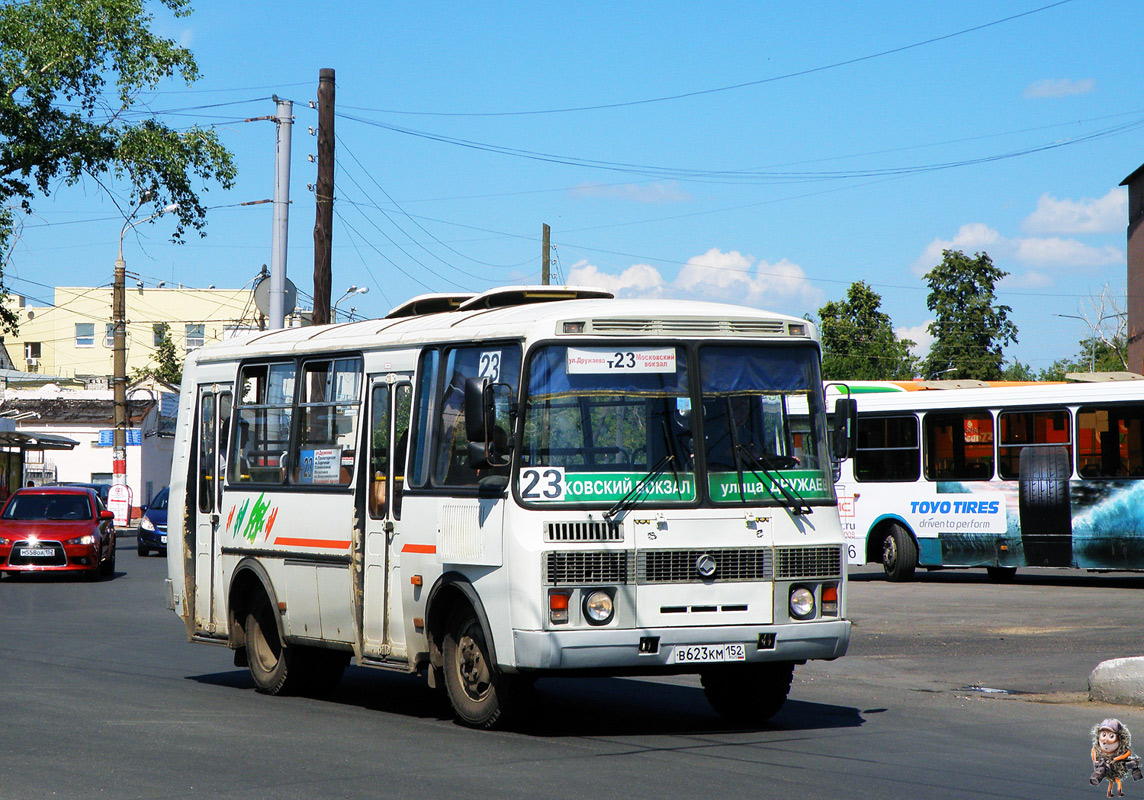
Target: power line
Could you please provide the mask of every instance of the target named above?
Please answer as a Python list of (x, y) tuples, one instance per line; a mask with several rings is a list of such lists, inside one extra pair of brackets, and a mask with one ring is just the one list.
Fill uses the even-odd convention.
[(1073, 0), (1059, 0), (1053, 3), (1003, 18), (924, 40), (841, 61), (761, 79), (747, 81), (725, 86), (629, 101), (581, 106), (519, 111), (489, 112), (433, 112), (390, 109), (373, 109), (342, 106), (353, 110), (414, 116), (458, 117), (496, 117), (529, 116), (603, 110), (645, 105), (725, 92), (772, 83), (844, 67), (923, 47), (1000, 25), (1070, 3)]

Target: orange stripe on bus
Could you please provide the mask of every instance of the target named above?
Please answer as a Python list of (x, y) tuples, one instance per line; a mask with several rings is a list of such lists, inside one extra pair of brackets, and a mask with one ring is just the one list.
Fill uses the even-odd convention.
[(279, 537), (274, 542), (274, 544), (289, 546), (309, 547), (343, 549), (349, 549), (351, 541), (327, 540), (299, 538)]
[(428, 544), (405, 544), (402, 548), (402, 552), (430, 554), (436, 554), (436, 546)]

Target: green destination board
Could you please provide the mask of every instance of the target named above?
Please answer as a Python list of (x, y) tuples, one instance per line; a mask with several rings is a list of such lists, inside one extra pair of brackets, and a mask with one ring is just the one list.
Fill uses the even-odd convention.
[[(711, 472), (708, 477), (708, 490), (713, 501), (717, 502), (769, 501), (783, 498), (782, 493), (765, 473), (746, 470), (742, 474), (743, 492), (740, 496), (739, 477), (735, 472)], [(790, 492), (807, 500), (829, 499), (832, 495), (830, 481), (822, 472), (814, 470), (784, 470), (774, 473)]]
[[(647, 474), (638, 472), (565, 472), (564, 468), (548, 467), (526, 467), (521, 470), (519, 488), (522, 499), (534, 502), (596, 503), (617, 501), (633, 490)], [(696, 497), (696, 486), (693, 474), (680, 473), (678, 478), (668, 471), (647, 482), (634, 497), (647, 502), (692, 502)]]

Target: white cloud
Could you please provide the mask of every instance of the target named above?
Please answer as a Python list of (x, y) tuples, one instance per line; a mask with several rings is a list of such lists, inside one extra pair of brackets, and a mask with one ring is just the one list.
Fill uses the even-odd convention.
[(1124, 252), (1113, 246), (1096, 247), (1090, 246), (1073, 239), (1064, 239), (1057, 237), (1045, 238), (1019, 238), (1009, 241), (1015, 261), (1035, 266), (1088, 267), (1106, 266), (1124, 263), (1125, 259)]
[(919, 325), (910, 327), (902, 326), (894, 329), (895, 335), (900, 339), (908, 339), (915, 342), (915, 346), (910, 348), (911, 353), (918, 358), (923, 358), (927, 355), (934, 338), (928, 331), (928, 326), (935, 320), (929, 320)]
[(568, 285), (587, 286), (602, 288), (612, 292), (617, 296), (661, 297), (667, 282), (657, 269), (647, 264), (637, 264), (627, 268), (617, 276), (602, 272), (597, 267), (585, 261), (579, 261), (570, 269), (567, 281)]
[(773, 264), (746, 256), (737, 251), (724, 253), (715, 247), (704, 254), (690, 259), (680, 272), (673, 286), (690, 296), (695, 294), (751, 305), (773, 304), (776, 299), (786, 298), (812, 304), (821, 301), (822, 293), (810, 285), (802, 268), (785, 259)]
[(1043, 79), (1030, 84), (1024, 91), (1023, 96), (1028, 99), (1049, 99), (1089, 93), (1095, 91), (1096, 85), (1094, 79), (1073, 80), (1069, 79)]
[(1095, 247), (1076, 240), (1057, 237), (1005, 237), (982, 223), (963, 225), (953, 240), (934, 239), (911, 266), (915, 274), (923, 275), (941, 262), (943, 249), (960, 250), (971, 256), (974, 252), (986, 251), (994, 261), (1004, 260), (1037, 267), (1086, 268), (1123, 264), (1125, 260), (1124, 250), (1110, 245)]
[(942, 251), (949, 249), (963, 251), (970, 253), (984, 250), (1001, 242), (1002, 238), (997, 231), (981, 223), (972, 223), (962, 226), (952, 240), (935, 239), (927, 247), (923, 253), (912, 265), (912, 270), (919, 275), (923, 275), (942, 262)]
[(1069, 235), (1118, 232), (1127, 226), (1128, 189), (1114, 186), (1103, 198), (1085, 198), (1078, 200), (1060, 200), (1046, 193), (1039, 198), (1036, 210), (1022, 222), (1022, 231), (1031, 234), (1065, 234)]
[[(690, 259), (680, 271), (674, 281), (668, 282), (656, 268), (646, 264), (636, 264), (617, 274), (607, 273), (587, 261), (577, 262), (569, 272), (568, 281), (569, 285), (586, 285), (604, 288), (620, 296), (669, 297), (726, 301), (792, 313), (815, 308), (823, 301), (822, 293), (811, 285), (801, 267), (785, 259), (773, 264), (755, 259), (738, 251), (723, 252), (717, 248), (712, 248), (704, 254)], [(788, 308), (792, 304), (798, 304), (795, 309)]]
[(692, 199), (691, 195), (679, 188), (676, 182), (610, 184), (584, 183), (570, 190), (572, 196), (615, 199), (648, 204), (683, 202)]

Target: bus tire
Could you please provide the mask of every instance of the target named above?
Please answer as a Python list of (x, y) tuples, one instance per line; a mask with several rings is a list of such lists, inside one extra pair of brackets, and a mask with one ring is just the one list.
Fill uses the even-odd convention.
[(912, 580), (918, 563), (918, 548), (909, 532), (900, 524), (891, 524), (883, 530), (881, 558), (886, 578), (893, 582), (903, 582)]
[(502, 723), (512, 705), (516, 688), (512, 676), (501, 673), (490, 659), (490, 652), (481, 623), (472, 609), (464, 603), (453, 610), (447, 622), (442, 646), (444, 681), (449, 700), (459, 721), (466, 726), (481, 729), (490, 729)]
[(287, 647), (282, 642), (270, 603), (261, 592), (254, 599), (246, 616), (244, 627), (246, 655), (249, 669), (257, 690), (262, 693), (272, 695), (288, 694), (297, 682), (293, 648)]
[(790, 662), (768, 662), (759, 664), (741, 665), (727, 665), (706, 669), (700, 672), (701, 683), (707, 700), (715, 711), (725, 718), (739, 724), (747, 724), (763, 722), (771, 718), (782, 708), (788, 696), (793, 676), (794, 664)]
[(986, 569), (989, 580), (995, 583), (1011, 583), (1016, 575), (1017, 567), (1003, 567), (997, 566), (995, 567), (987, 567)]
[(1019, 473), (1019, 507), (1021, 534), (1026, 563), (1030, 566), (1066, 567), (1072, 565), (1072, 534), (1070, 490), (1071, 466), (1068, 450), (1063, 447), (1025, 448), (1021, 454)]

